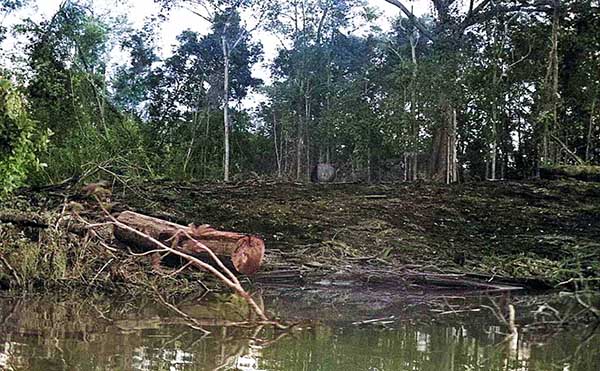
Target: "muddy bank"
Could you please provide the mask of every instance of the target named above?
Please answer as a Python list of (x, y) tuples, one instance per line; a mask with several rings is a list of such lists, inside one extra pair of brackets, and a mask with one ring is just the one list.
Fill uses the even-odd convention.
[[(258, 234), (266, 241), (266, 256), (262, 270), (250, 280), (258, 286), (287, 285), (294, 287), (309, 285), (332, 287), (352, 285), (392, 287), (403, 290), (430, 288), (484, 289), (478, 283), (536, 288), (573, 287), (573, 282), (598, 288), (600, 272), (600, 184), (573, 181), (489, 182), (460, 184), (448, 186), (423, 182), (379, 185), (345, 184), (313, 185), (256, 180), (233, 184), (212, 184), (164, 181), (128, 184), (114, 180), (110, 199), (106, 203), (113, 213), (131, 210), (183, 224), (209, 224), (218, 229)], [(23, 191), (3, 205), (3, 210), (27, 212), (43, 216), (50, 227), (0, 225), (3, 262), (1, 269), (3, 286), (55, 284), (117, 289), (122, 286), (140, 288), (155, 279), (181, 290), (192, 290), (198, 280), (210, 280), (202, 273), (188, 271), (177, 279), (154, 274), (147, 258), (133, 257), (124, 251), (112, 250), (110, 238), (100, 241), (65, 232), (65, 227), (80, 218), (97, 223), (104, 218), (94, 200), (81, 198), (78, 193), (81, 185), (65, 186), (35, 191)]]

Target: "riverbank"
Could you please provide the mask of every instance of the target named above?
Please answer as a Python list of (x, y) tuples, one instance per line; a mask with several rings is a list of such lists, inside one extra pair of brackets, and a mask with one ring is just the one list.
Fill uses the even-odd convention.
[[(343, 285), (392, 286), (398, 289), (452, 287), (463, 289), (487, 288), (478, 284), (542, 289), (582, 286), (598, 287), (600, 274), (600, 184), (571, 181), (488, 182), (444, 185), (421, 182), (371, 185), (359, 184), (336, 184), (318, 185), (255, 180), (232, 184), (163, 181), (129, 184), (114, 182), (108, 205), (113, 213), (131, 210), (183, 224), (211, 224), (214, 228), (260, 235), (266, 243), (265, 261), (259, 273), (249, 280), (257, 285)], [(49, 283), (71, 286), (75, 285), (113, 290), (146, 287), (148, 280), (177, 281), (177, 287), (192, 290), (198, 279), (208, 279), (204, 273), (194, 273), (165, 278), (154, 273), (147, 258), (133, 256), (112, 247), (110, 238), (83, 237), (67, 232), (66, 227), (79, 221), (98, 222), (105, 218), (93, 199), (80, 199), (80, 186), (66, 186), (23, 191), (3, 205), (1, 212), (34, 216), (45, 220), (49, 227), (0, 225), (3, 262), (1, 269), (3, 286), (45, 286)]]

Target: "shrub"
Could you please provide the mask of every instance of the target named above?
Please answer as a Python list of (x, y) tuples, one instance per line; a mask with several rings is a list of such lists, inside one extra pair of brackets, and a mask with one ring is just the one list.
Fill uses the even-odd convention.
[(27, 113), (24, 101), (18, 91), (9, 80), (0, 76), (0, 199), (5, 197), (17, 187), (23, 186), (30, 170), (44, 166), (39, 161), (36, 154), (43, 150), (47, 147), (50, 131), (41, 131), (29, 117)]

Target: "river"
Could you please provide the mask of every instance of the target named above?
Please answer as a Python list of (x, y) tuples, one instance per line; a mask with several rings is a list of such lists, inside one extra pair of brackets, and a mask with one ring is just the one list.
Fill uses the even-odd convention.
[[(600, 332), (592, 326), (558, 326), (559, 319), (566, 322), (571, 314), (582, 309), (557, 295), (492, 295), (477, 293), (414, 293), (400, 297), (376, 292), (358, 295), (338, 290), (267, 291), (257, 298), (272, 314), (285, 321), (296, 323), (291, 330), (276, 329), (271, 326), (235, 326), (235, 322), (244, 321), (249, 310), (242, 299), (232, 295), (213, 295), (208, 298), (179, 298), (176, 306), (198, 320), (194, 323), (157, 301), (151, 300), (132, 302), (124, 298), (97, 297), (93, 298), (39, 296), (5, 297), (0, 300), (0, 368), (7, 370), (314, 370), (367, 371), (426, 370), (545, 370), (596, 371), (600, 369)], [(502, 313), (508, 299), (516, 311), (516, 333), (510, 336)]]

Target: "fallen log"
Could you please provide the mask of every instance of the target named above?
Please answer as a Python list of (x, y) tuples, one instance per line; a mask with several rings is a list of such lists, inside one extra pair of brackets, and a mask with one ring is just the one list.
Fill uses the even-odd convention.
[(548, 179), (553, 180), (563, 178), (569, 178), (591, 182), (600, 182), (600, 166), (584, 165), (563, 165), (561, 166), (549, 166), (540, 168), (540, 177), (543, 179)]
[[(251, 275), (257, 272), (261, 265), (264, 254), (264, 242), (258, 237), (234, 232), (220, 231), (205, 225), (197, 226), (193, 225), (185, 226), (145, 215), (129, 211), (124, 211), (116, 219), (122, 223), (184, 253), (201, 258), (207, 258), (207, 253), (197, 246), (196, 240), (207, 247), (227, 265), (234, 268), (237, 272), (247, 275)], [(147, 251), (157, 249), (155, 245), (148, 240), (130, 230), (115, 225), (114, 234), (118, 240), (132, 247)]]
[(440, 274), (420, 272), (417, 273), (407, 274), (406, 279), (422, 285), (426, 285), (451, 288), (469, 289), (478, 290), (504, 291), (523, 290), (524, 286), (519, 286), (504, 284), (496, 284), (488, 282), (466, 278), (463, 274)]

